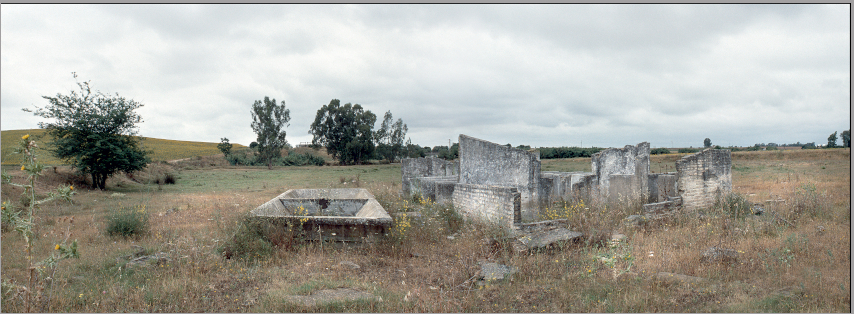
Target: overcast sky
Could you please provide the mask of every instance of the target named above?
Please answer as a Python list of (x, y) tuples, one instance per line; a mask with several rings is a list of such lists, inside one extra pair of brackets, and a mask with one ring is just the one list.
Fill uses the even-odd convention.
[(267, 96), (286, 103), (292, 119), (286, 135), (292, 145), (312, 140), (308, 130), (319, 108), (334, 99), (360, 105), (378, 115), (377, 128), (387, 110), (408, 125), (411, 142), (424, 146), (446, 145), (464, 134), (502, 144), (541, 146), (620, 147), (648, 140), (653, 147), (702, 146), (705, 137), (722, 146), (772, 142), (825, 144), (830, 133), (850, 129), (851, 63), (850, 5), (420, 5), (61, 5), (3, 4), (0, 13), (0, 99), (3, 130), (35, 128), (42, 119), (20, 109), (46, 106), (44, 95), (66, 94), (77, 88), (71, 71), (98, 90), (131, 98), (145, 105), (136, 111), (145, 119), (138, 128), (141, 136), (180, 140), (218, 142), (223, 136), (244, 146), (255, 140), (250, 109), (253, 102)]

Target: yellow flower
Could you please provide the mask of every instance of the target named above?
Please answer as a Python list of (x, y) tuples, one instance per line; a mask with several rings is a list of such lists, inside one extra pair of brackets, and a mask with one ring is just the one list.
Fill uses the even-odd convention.
[(70, 187), (70, 190), (74, 190), (74, 188), (72, 184)]
[(23, 164), (21, 167), (21, 171), (24, 171), (25, 170), (25, 166)]
[(55, 249), (55, 250), (59, 250), (60, 249), (60, 245), (58, 244), (56, 244)]
[(28, 139), (30, 135), (29, 134), (25, 134), (27, 135), (22, 136), (22, 140), (23, 138), (24, 140)]

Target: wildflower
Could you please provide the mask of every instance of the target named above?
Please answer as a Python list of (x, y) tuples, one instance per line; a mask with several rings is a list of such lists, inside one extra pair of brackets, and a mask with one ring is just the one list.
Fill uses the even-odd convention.
[(59, 250), (60, 249), (60, 245), (58, 244), (56, 244), (55, 249), (55, 250)]
[(27, 135), (22, 136), (23, 141), (24, 140), (28, 139), (30, 135), (29, 134), (25, 134)]
[(70, 190), (74, 190), (74, 188), (72, 184), (70, 187)]
[(25, 166), (23, 164), (21, 167), (21, 171), (24, 171), (25, 170)]

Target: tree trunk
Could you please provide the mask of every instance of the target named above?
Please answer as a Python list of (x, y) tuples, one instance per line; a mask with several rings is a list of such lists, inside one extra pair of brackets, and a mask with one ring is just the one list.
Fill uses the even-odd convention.
[(93, 187), (95, 187), (101, 190), (106, 190), (105, 185), (106, 177), (108, 177), (104, 174), (91, 173), (93, 174), (91, 174), (93, 183), (92, 182)]

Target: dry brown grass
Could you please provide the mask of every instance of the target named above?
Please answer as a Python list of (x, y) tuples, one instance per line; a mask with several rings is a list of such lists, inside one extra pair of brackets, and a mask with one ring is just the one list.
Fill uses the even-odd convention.
[[(241, 215), (290, 187), (347, 187), (338, 178), (359, 178), (359, 184), (372, 192), (390, 213), (443, 209), (399, 198), (400, 180), (398, 165), (380, 165), (341, 167), (249, 168), (205, 165), (204, 160), (188, 166), (161, 164), (138, 178), (173, 171), (180, 176), (175, 186), (144, 185), (124, 177), (108, 181), (108, 192), (79, 189), (73, 204), (54, 202), (37, 211), (37, 245), (33, 256), (46, 257), (68, 229), (80, 243), (81, 259), (60, 261), (50, 312), (109, 312), (132, 311), (182, 312), (610, 312), (850, 312), (850, 150), (785, 151), (779, 159), (775, 152), (734, 153), (733, 178), (735, 191), (756, 203), (778, 198), (786, 201), (765, 206), (794, 225), (772, 219), (732, 218), (724, 209), (706, 209), (703, 220), (689, 214), (638, 230), (620, 227), (618, 218), (634, 208), (628, 205), (610, 210), (588, 203), (590, 210), (573, 222), (574, 229), (605, 234), (614, 231), (629, 235), (625, 245), (612, 248), (601, 241), (578, 243), (531, 254), (515, 255), (505, 242), (489, 243), (482, 240), (502, 237), (495, 227), (466, 224), (457, 230), (441, 219), (414, 221), (403, 241), (351, 247), (311, 244), (275, 249), (271, 255), (250, 261), (224, 258), (217, 250), (231, 235)], [(104, 234), (107, 214), (118, 207), (144, 204), (150, 215), (151, 233), (139, 239), (110, 238)], [(342, 287), (366, 291), (382, 297), (383, 301), (355, 301), (307, 308), (283, 301), (285, 296)], [(23, 241), (15, 232), (2, 233), (2, 279), (19, 284), (25, 279)], [(507, 281), (480, 288), (472, 280), (482, 259), (517, 267), (519, 272)], [(118, 258), (135, 252), (133, 245), (142, 245), (148, 254), (166, 252), (171, 261), (148, 268), (129, 268)], [(736, 264), (700, 264), (701, 253), (711, 245), (742, 251)], [(707, 278), (705, 284), (691, 285), (655, 281), (651, 276), (660, 271)], [(61, 167), (55, 175), (49, 168), (37, 191), (45, 194), (50, 186), (80, 179)], [(614, 267), (631, 272), (615, 279), (613, 270), (593, 256), (623, 256)], [(11, 294), (3, 295), (3, 312), (23, 311), (22, 301)], [(18, 202), (19, 191), (3, 185), (3, 201)], [(337, 263), (347, 260), (362, 266), (356, 270), (343, 269)], [(581, 162), (553, 167), (578, 168)], [(813, 194), (804, 193), (804, 186), (815, 186)], [(797, 204), (810, 204), (806, 210)]]

